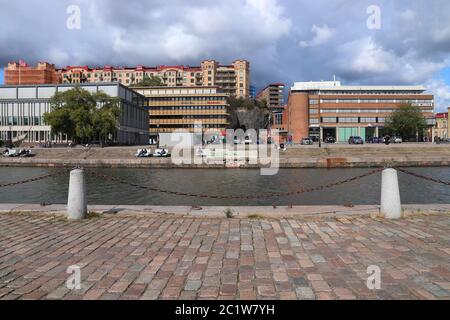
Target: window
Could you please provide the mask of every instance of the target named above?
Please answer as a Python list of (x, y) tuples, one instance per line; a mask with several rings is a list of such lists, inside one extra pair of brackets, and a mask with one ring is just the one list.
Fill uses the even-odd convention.
[(318, 124), (319, 123), (319, 119), (309, 119), (309, 123), (312, 124)]
[(309, 102), (310, 105), (314, 105), (318, 104), (318, 99), (310, 99)]
[(357, 123), (359, 122), (357, 117), (340, 117), (339, 119), (339, 123)]
[(361, 117), (360, 120), (361, 123), (374, 123), (376, 122), (376, 118), (372, 117)]
[(382, 117), (378, 117), (380, 118), (376, 118), (378, 119), (378, 123), (385, 123), (386, 118)]
[(318, 109), (309, 109), (309, 114), (318, 114)]
[(322, 122), (327, 123), (335, 123), (337, 122), (337, 118), (335, 117), (323, 117), (322, 120)]

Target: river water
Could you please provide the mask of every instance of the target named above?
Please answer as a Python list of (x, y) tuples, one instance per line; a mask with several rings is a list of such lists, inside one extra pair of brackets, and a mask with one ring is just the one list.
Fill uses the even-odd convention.
[[(353, 169), (281, 169), (276, 176), (261, 176), (259, 170), (247, 169), (89, 169), (96, 172), (125, 180), (132, 183), (179, 192), (212, 195), (246, 195), (296, 191), (304, 187), (314, 187), (331, 183), (363, 174), (372, 169), (351, 168)], [(293, 196), (250, 200), (197, 198), (173, 195), (151, 191), (109, 181), (87, 174), (88, 204), (123, 205), (131, 204), (142, 205), (215, 205), (226, 206), (249, 205), (310, 205), (379, 204), (380, 194), (381, 172), (337, 187)], [(62, 204), (67, 202), (68, 174), (62, 176), (54, 177), (39, 181), (0, 189), (0, 203), (43, 203)], [(399, 173), (402, 203), (419, 204), (450, 203), (450, 187)], [(52, 168), (10, 168), (0, 167), (0, 184), (36, 177), (61, 170)], [(450, 167), (433, 168), (412, 168), (408, 170), (450, 182)]]

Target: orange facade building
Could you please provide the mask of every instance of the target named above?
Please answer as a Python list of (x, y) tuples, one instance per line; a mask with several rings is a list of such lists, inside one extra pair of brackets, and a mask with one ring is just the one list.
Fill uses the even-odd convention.
[(34, 67), (28, 66), (23, 60), (18, 62), (12, 62), (7, 65), (4, 70), (4, 81), (5, 85), (19, 85), (42, 84), (56, 84), (60, 83), (58, 75), (54, 65), (46, 62), (40, 62)]
[(334, 137), (337, 142), (346, 142), (350, 136), (359, 136), (365, 139), (383, 136), (383, 130), (386, 119), (402, 104), (411, 104), (420, 108), (426, 120), (429, 127), (426, 133), (431, 140), (434, 123), (434, 95), (425, 93), (426, 88), (422, 86), (344, 86), (338, 81), (326, 81), (322, 82), (303, 82), (295, 83), (290, 92), (287, 107), (284, 113), (284, 121), (288, 131), (293, 137), (295, 142), (299, 142), (302, 138), (311, 137), (324, 140), (329, 136)]

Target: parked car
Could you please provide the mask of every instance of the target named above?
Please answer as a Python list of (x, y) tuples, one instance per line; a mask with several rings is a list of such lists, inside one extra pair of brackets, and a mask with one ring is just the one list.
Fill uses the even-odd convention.
[(402, 138), (398, 136), (394, 136), (393, 138), (392, 136), (392, 141), (393, 143), (397, 143), (401, 144), (403, 142)]
[(334, 137), (330, 136), (326, 137), (325, 141), (326, 143), (330, 143), (332, 144), (336, 142), (336, 139)]
[(361, 137), (357, 136), (351, 136), (348, 141), (349, 144), (364, 144), (364, 140)]
[(171, 157), (171, 154), (170, 154), (168, 149), (162, 148), (160, 149), (156, 149), (154, 153), (150, 156), (155, 157)]
[(143, 149), (138, 149), (136, 154), (134, 155), (137, 157), (151, 157), (152, 155), (151, 150)]
[(313, 145), (314, 143), (312, 139), (310, 138), (303, 138), (301, 141), (301, 145)]
[(370, 137), (366, 139), (366, 142), (369, 143), (377, 144), (382, 142), (382, 139), (378, 137)]

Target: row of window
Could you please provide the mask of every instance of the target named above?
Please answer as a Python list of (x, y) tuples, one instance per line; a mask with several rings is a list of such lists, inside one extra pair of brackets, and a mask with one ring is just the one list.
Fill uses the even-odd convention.
[(20, 126), (39, 125), (43, 125), (42, 117), (32, 117), (24, 116), (20, 117), (16, 116), (11, 116), (7, 117), (3, 116), (4, 117), (0, 117), (0, 126)]
[(156, 107), (152, 106), (151, 105), (150, 110), (197, 110), (226, 110), (226, 107), (224, 106), (166, 106)]
[(417, 95), (422, 93), (422, 91), (400, 90), (388, 90), (384, 91), (372, 90), (348, 90), (344, 91), (332, 90), (311, 90), (307, 92), (312, 95), (368, 95)]
[(159, 116), (161, 115), (153, 116), (151, 114), (150, 119), (224, 119), (225, 121), (226, 117), (222, 115), (169, 115)]
[[(322, 109), (321, 108), (320, 113), (390, 113), (395, 111), (395, 109)], [(424, 112), (431, 112), (433, 111), (433, 107), (421, 107), (420, 110)], [(310, 109), (309, 112), (311, 114), (318, 114), (318, 109)]]
[[(403, 99), (321, 99), (320, 102), (323, 103), (422, 103), (431, 104), (435, 101), (431, 100)], [(316, 99), (310, 99), (310, 104), (318, 104), (318, 100)]]
[(225, 99), (224, 97), (218, 96), (194, 96), (192, 97), (151, 97), (150, 96), (149, 101), (224, 101)]
[[(381, 117), (321, 117), (322, 123), (384, 123), (386, 119), (387, 118)], [(319, 124), (319, 119), (310, 119), (310, 124)]]
[[(191, 128), (195, 128), (198, 126), (195, 124), (150, 124), (150, 128), (163, 128), (161, 129), (168, 128), (174, 129)], [(202, 124), (202, 127), (205, 128), (223, 128), (224, 126), (220, 124)]]

